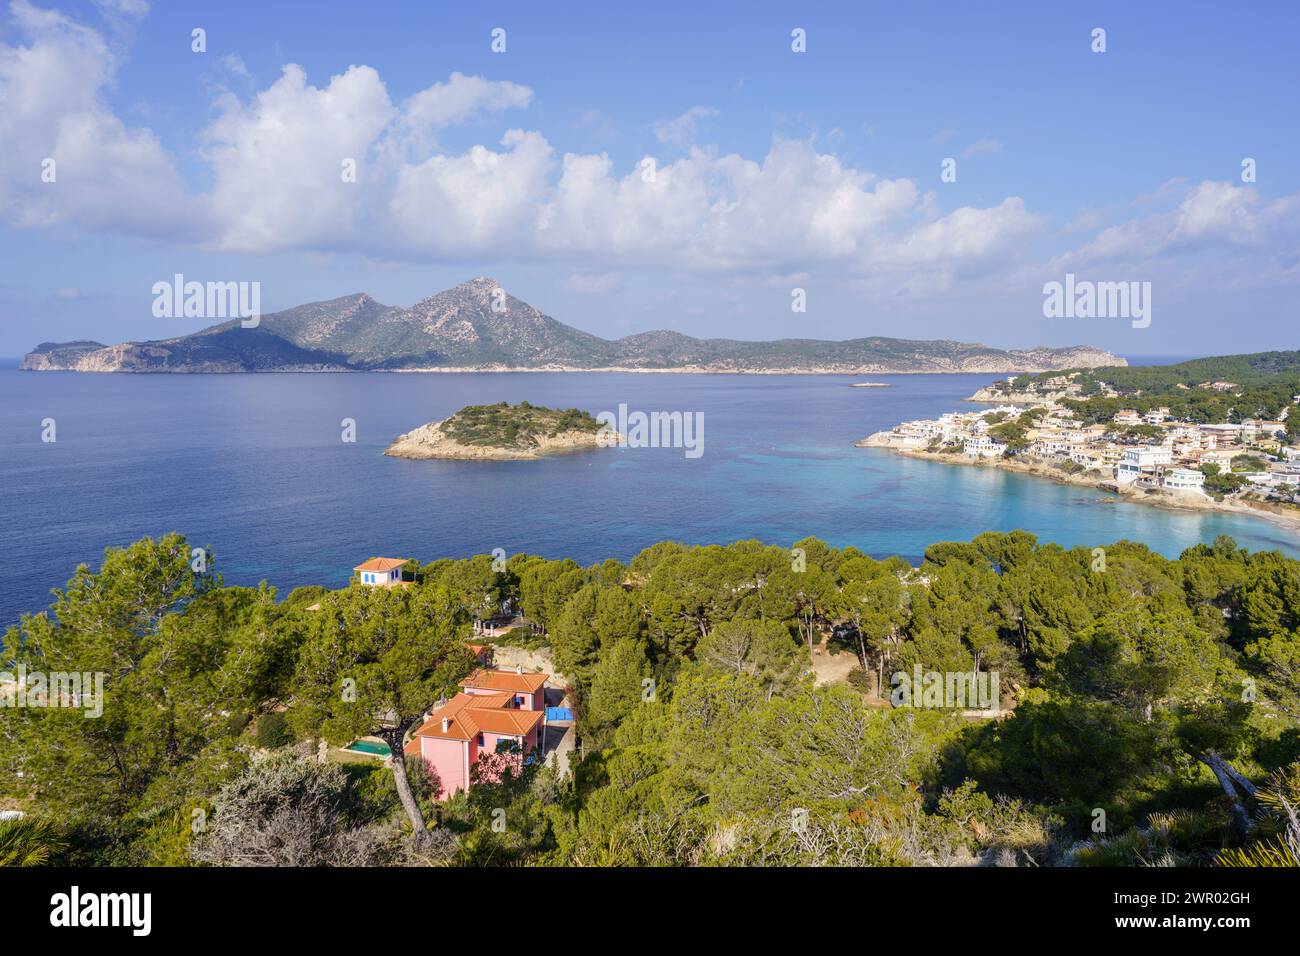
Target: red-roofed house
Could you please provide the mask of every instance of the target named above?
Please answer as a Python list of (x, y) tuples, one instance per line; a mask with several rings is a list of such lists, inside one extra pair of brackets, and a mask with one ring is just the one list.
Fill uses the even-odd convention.
[(545, 710), (544, 686), (549, 675), (536, 673), (524, 673), (520, 667), (510, 671), (479, 668), (462, 681), (460, 685), (466, 693), (473, 695), (501, 694), (513, 695), (515, 706), (530, 710)]
[[(408, 754), (421, 756), (437, 773), (442, 787), (439, 799), (447, 799), (470, 786), (472, 768), (483, 754), (496, 754), (501, 745), (514, 743), (519, 749), (505, 758), (520, 766), (528, 753), (541, 745), (544, 728), (544, 699), (542, 688), (549, 675), (478, 669), (460, 685), (466, 689), (432, 712), (405, 749)], [(509, 687), (494, 688), (486, 685), (504, 683)], [(527, 690), (535, 685), (536, 691)]]
[(477, 663), (485, 667), (490, 667), (492, 663), (494, 647), (491, 645), (468, 643), (467, 646), (473, 655)]
[(368, 586), (393, 586), (401, 582), (401, 569), (406, 562), (404, 559), (377, 557), (370, 559), (354, 568), (361, 583)]

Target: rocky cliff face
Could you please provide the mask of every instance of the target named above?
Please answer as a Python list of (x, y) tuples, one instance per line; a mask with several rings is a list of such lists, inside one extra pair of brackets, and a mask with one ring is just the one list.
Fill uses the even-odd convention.
[(64, 343), (56, 343), (48, 342), (39, 344), (34, 351), (25, 356), (20, 365), (20, 369), (33, 370), (57, 370), (73, 368), (83, 357), (105, 348), (101, 343), (89, 340), (81, 340)]
[(153, 341), (105, 346), (97, 342), (43, 343), (24, 358), (21, 368), (37, 371), (203, 372), (481, 369), (594, 370), (861, 374), (903, 372), (1036, 372), (1128, 364), (1111, 353), (1084, 346), (1011, 351), (952, 341), (923, 341), (873, 337), (838, 342), (804, 339), (757, 342), (723, 339), (700, 339), (670, 331), (653, 331), (610, 341), (568, 326), (503, 291), (496, 280), (482, 276), (418, 302), (409, 309), (384, 305), (364, 293), (311, 304), (262, 317), (257, 328), (243, 328), (237, 319), (189, 335)]

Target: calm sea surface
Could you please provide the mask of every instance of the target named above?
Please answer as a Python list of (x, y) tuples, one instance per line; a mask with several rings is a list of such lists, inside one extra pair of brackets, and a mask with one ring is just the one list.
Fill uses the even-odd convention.
[[(915, 561), (933, 541), (968, 539), (987, 530), (1025, 529), (1066, 546), (1138, 539), (1169, 556), (1226, 532), (1248, 547), (1300, 553), (1300, 538), (1262, 519), (1179, 513), (1122, 502), (1102, 493), (990, 470), (942, 465), (851, 446), (853, 441), (905, 419), (937, 416), (997, 376), (957, 375), (871, 376), (892, 388), (849, 388), (860, 377), (633, 374), (378, 374), (135, 375), (20, 372), (9, 363), (0, 372), (0, 626), (47, 605), (49, 588), (63, 585), (79, 562), (97, 563), (104, 548), (176, 529), (212, 551), (227, 583), (342, 586), (354, 565), (375, 554), (433, 559), (504, 550), (594, 562), (611, 556), (626, 560), (653, 542), (724, 543), (749, 537), (784, 546), (809, 534), (879, 556), (898, 554)], [(699, 411), (705, 416), (705, 453), (688, 460), (680, 449), (611, 449), (532, 462), (419, 462), (385, 458), (381, 451), (397, 434), (471, 404), (526, 400), (541, 405), (615, 411), (621, 401), (634, 410)], [(356, 420), (356, 443), (341, 441), (343, 418)], [(41, 442), (42, 420), (56, 421), (57, 442)]]

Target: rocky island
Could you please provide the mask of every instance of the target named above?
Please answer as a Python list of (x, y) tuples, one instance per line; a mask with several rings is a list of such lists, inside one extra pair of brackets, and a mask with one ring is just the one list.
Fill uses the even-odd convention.
[(24, 357), (20, 368), (31, 371), (158, 373), (336, 372), (579, 371), (780, 374), (992, 373), (1032, 372), (1123, 365), (1125, 360), (1106, 351), (1086, 346), (1009, 350), (971, 343), (901, 339), (876, 336), (839, 341), (804, 339), (757, 341), (696, 337), (661, 329), (608, 340), (565, 324), (506, 292), (495, 278), (479, 277), (405, 307), (385, 305), (362, 293), (261, 315), (251, 328), (238, 318), (189, 333), (147, 341), (105, 345), (95, 341), (43, 342)]
[(593, 416), (578, 409), (557, 410), (538, 406), (523, 401), (514, 406), (504, 402), (493, 405), (467, 406), (446, 419), (428, 423), (398, 437), (383, 453), (388, 456), (412, 459), (495, 460), (533, 460), (547, 455), (580, 451), (602, 447), (599, 435), (602, 426)]

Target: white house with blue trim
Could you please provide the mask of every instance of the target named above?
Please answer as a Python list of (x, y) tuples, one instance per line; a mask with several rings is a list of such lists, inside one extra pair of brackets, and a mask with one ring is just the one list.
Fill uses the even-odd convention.
[(406, 559), (375, 557), (355, 567), (355, 571), (361, 584), (376, 587), (397, 585), (401, 582), (401, 569), (406, 564)]

